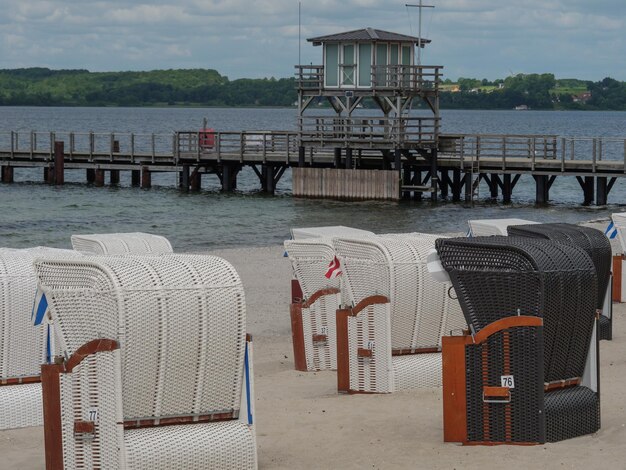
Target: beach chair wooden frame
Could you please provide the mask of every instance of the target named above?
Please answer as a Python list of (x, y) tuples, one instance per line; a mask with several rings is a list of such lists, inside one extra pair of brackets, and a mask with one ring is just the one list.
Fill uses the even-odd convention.
[(437, 247), (442, 265), (450, 275), (469, 326), (465, 334), (443, 338), (443, 383), (444, 441), (475, 445), (511, 444), (526, 445), (558, 441), (596, 432), (600, 427), (599, 369), (596, 307), (597, 275), (591, 259), (581, 248), (548, 240), (499, 236), (438, 240)]
[(427, 256), (433, 250), (437, 235), (413, 233), (400, 235), (387, 235), (369, 239), (334, 238), (333, 244), (343, 272), (342, 301), (345, 307), (337, 311), (337, 351), (338, 391), (346, 393), (390, 393), (398, 390), (441, 386), (441, 337), (453, 330), (466, 328), (466, 324), (450, 283), (441, 283), (434, 280), (427, 269)]
[(168, 239), (162, 236), (138, 232), (131, 233), (84, 234), (82, 235), (76, 234), (71, 236), (71, 241), (73, 249), (87, 255), (106, 255), (139, 254), (143, 253), (148, 254), (157, 254), (172, 253), (173, 249)]
[(32, 310), (36, 286), (36, 278), (33, 266), (33, 259), (37, 256), (44, 255), (62, 258), (77, 257), (81, 254), (69, 250), (62, 250), (41, 247), (29, 249), (0, 249), (0, 430), (43, 425), (40, 367), (47, 359), (49, 343), (49, 328), (46, 324), (35, 327), (32, 322)]
[(155, 257), (129, 255), (122, 257), (96, 257), (68, 262), (40, 259), (35, 263), (40, 289), (46, 297), (59, 339), (59, 353), (54, 364), (42, 366), (46, 468), (55, 470), (92, 468), (121, 469), (222, 468), (257, 468), (251, 338), (245, 334), (245, 299), (242, 284), (234, 268), (224, 260), (213, 256), (173, 255)]

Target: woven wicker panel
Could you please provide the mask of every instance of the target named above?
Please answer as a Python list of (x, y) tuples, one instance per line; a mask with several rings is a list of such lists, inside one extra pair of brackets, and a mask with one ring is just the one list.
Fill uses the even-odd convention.
[(131, 253), (136, 254), (145, 253), (150, 254), (169, 253), (173, 252), (170, 242), (164, 237), (140, 232), (130, 233), (94, 234), (86, 235), (72, 235), (71, 240), (74, 250), (81, 252), (88, 255), (103, 255), (124, 254)]
[[(467, 422), (468, 440), (479, 442), (545, 442), (545, 422), (542, 371), (542, 337), (540, 328), (530, 327), (520, 327), (498, 332), (490, 337), (484, 344), (466, 346)], [(515, 387), (510, 389), (510, 403), (487, 403), (483, 397), (484, 387), (500, 387), (502, 375), (513, 375)]]
[(597, 291), (596, 270), (591, 260), (581, 248), (536, 238), (505, 237), (494, 236), (472, 238), (444, 239), (437, 241), (437, 249), (444, 268), (449, 272), (468, 323), (476, 331), (498, 319), (518, 314), (544, 317), (544, 377), (546, 382), (582, 376), (594, 323)]
[(597, 432), (600, 428), (600, 402), (599, 395), (587, 387), (578, 386), (545, 393), (546, 435), (547, 442), (555, 442)]
[(534, 224), (537, 222), (514, 218), (507, 218), (505, 219), (490, 219), (468, 220), (468, 223), (471, 236), (475, 237), (484, 236), (507, 235), (507, 226), (514, 225)]
[(41, 384), (37, 383), (31, 384), (24, 384), (0, 387), (0, 430), (37, 426), (43, 425)]
[[(333, 294), (321, 297), (309, 308), (302, 308), (302, 319), (304, 336), (305, 354), (307, 366), (307, 370), (311, 371), (324, 370), (336, 370), (337, 364), (336, 310), (340, 307), (340, 294)], [(313, 341), (313, 337), (317, 335), (325, 335), (327, 339), (324, 341)]]
[(125, 440), (129, 469), (169, 470), (174, 469), (196, 470), (207, 469), (256, 469), (256, 445), (253, 429), (237, 420), (216, 423), (129, 430), (125, 432)]
[(224, 260), (213, 256), (173, 255), (156, 257), (130, 256), (89, 258), (79, 262), (39, 261), (36, 266), (41, 285), (49, 300), (52, 314), (57, 321), (63, 350), (68, 355), (90, 340), (104, 337), (118, 340), (121, 345), (124, 419), (206, 414), (237, 410), (240, 404), (242, 372), (245, 347), (245, 300), (242, 284), (234, 268)]
[(427, 348), (440, 346), (442, 334), (452, 329), (465, 328), (465, 323), (457, 302), (448, 295), (451, 285), (435, 282), (427, 271), (426, 259), (428, 254), (435, 247), (436, 235), (414, 233), (360, 240), (334, 239), (333, 242), (344, 271), (344, 289), (343, 302), (355, 305), (364, 298), (374, 295), (384, 295), (391, 299), (391, 324), (392, 348)]
[[(350, 389), (356, 391), (382, 393), (389, 393), (395, 391), (395, 386), (393, 380), (389, 317), (390, 313), (390, 304), (376, 304), (368, 306), (357, 315), (348, 319), (349, 364), (350, 374)], [(371, 357), (359, 357), (358, 349), (371, 350)]]
[(284, 245), (292, 265), (294, 274), (300, 285), (305, 299), (309, 298), (317, 291), (328, 288), (340, 288), (341, 275), (328, 280), (325, 276), (330, 263), (334, 259), (335, 253), (330, 239), (320, 238), (318, 239), (290, 240), (285, 241)]
[(609, 240), (602, 232), (593, 228), (563, 223), (551, 223), (547, 224), (521, 225), (508, 227), (508, 235), (543, 238), (583, 248), (592, 260), (596, 269), (598, 294), (597, 299), (597, 308), (602, 309), (609, 281), (612, 262), (612, 252)]
[[(79, 469), (112, 468), (119, 468), (120, 456), (120, 444), (119, 440), (121, 429), (116, 402), (120, 396), (115, 375), (116, 363), (119, 359), (119, 351), (103, 352), (87, 357), (71, 373), (61, 375), (61, 407), (64, 467), (69, 470)], [(97, 411), (95, 434), (88, 436), (74, 435), (74, 425), (75, 421), (92, 421), (89, 411)]]
[(401, 390), (432, 387), (439, 387), (442, 383), (442, 357), (440, 353), (426, 353), (424, 354), (414, 354), (392, 357), (392, 362), (395, 390)]
[(34, 327), (31, 319), (34, 299), (37, 286), (35, 273), (33, 267), (33, 259), (42, 256), (60, 259), (81, 257), (78, 253), (68, 250), (39, 247), (28, 249), (0, 249), (0, 379), (13, 378), (27, 376), (35, 376), (40, 374), (40, 365), (46, 361), (46, 337), (47, 331), (45, 327)]

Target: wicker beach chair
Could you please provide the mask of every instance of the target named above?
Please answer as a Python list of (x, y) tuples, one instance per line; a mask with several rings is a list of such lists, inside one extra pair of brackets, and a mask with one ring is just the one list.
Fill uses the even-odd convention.
[(331, 240), (327, 238), (309, 238), (311, 239), (285, 241), (285, 248), (291, 261), (295, 279), (292, 282), (292, 298), (290, 310), (295, 369), (302, 371), (336, 370), (336, 311), (340, 306), (340, 276), (336, 273), (326, 276), (335, 255)]
[(334, 238), (333, 244), (343, 272), (342, 302), (345, 307), (337, 312), (337, 352), (338, 388), (340, 392), (357, 393), (389, 393), (398, 390), (441, 385), (441, 337), (452, 330), (467, 328), (458, 303), (454, 298), (450, 284), (440, 283), (433, 279), (427, 269), (427, 256), (433, 250), (438, 236), (414, 233), (401, 235), (390, 235), (366, 239)]
[(104, 255), (135, 254), (153, 254), (172, 253), (173, 251), (171, 244), (166, 238), (161, 236), (138, 232), (132, 233), (110, 233), (104, 234), (72, 235), (71, 238), (72, 245), (75, 250), (87, 255)]
[(507, 234), (507, 227), (511, 225), (517, 225), (534, 224), (538, 222), (514, 218), (506, 218), (504, 219), (486, 219), (468, 220), (469, 231), (467, 235), (471, 237), (501, 235), (506, 236)]
[(336, 311), (340, 305), (340, 284), (341, 278), (339, 266), (329, 271), (335, 259), (334, 250), (331, 240), (333, 236), (367, 237), (376, 236), (373, 232), (342, 226), (326, 226), (322, 227), (300, 228), (291, 229), (292, 240), (285, 241), (285, 250), (292, 264), (293, 276), (291, 287), (291, 298), (290, 312), (292, 328), (292, 340), (294, 351), (294, 361), (296, 370), (305, 371), (336, 370)]
[(6, 429), (39, 426), (43, 424), (40, 368), (50, 355), (49, 328), (46, 324), (34, 328), (32, 321), (33, 302), (36, 290), (36, 280), (33, 264), (34, 257), (43, 255), (60, 258), (80, 257), (80, 254), (70, 250), (60, 250), (42, 247), (30, 249), (0, 249), (0, 429)]
[(611, 273), (612, 253), (610, 242), (602, 232), (593, 228), (563, 223), (549, 223), (547, 224), (521, 225), (512, 225), (508, 227), (508, 235), (547, 239), (579, 247), (583, 249), (593, 261), (597, 274), (597, 306), (599, 317), (599, 339), (604, 340), (612, 340), (612, 277)]
[(154, 469), (257, 468), (253, 414), (251, 341), (245, 333), (246, 320), (244, 291), (239, 277), (231, 265), (218, 257), (194, 255), (143, 256), (130, 255), (115, 257), (94, 257), (64, 262), (42, 259), (35, 262), (40, 288), (48, 300), (50, 312), (58, 332), (61, 353), (55, 364), (43, 366), (44, 424), (47, 469)]
[(597, 275), (592, 261), (582, 248), (541, 239), (496, 236), (490, 237), (443, 239), (437, 241), (437, 248), (442, 265), (449, 274), (470, 329), (463, 335), (443, 338), (444, 441), (475, 444), (532, 444), (557, 441), (595, 432), (600, 428), (600, 415), (597, 325), (596, 317)]

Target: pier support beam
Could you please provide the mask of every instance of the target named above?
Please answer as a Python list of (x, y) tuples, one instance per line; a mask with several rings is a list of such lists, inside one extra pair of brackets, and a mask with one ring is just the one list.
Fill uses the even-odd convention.
[(140, 186), (141, 178), (141, 172), (138, 170), (131, 170), (131, 185), (135, 187), (136, 187)]
[(352, 169), (352, 157), (353, 153), (352, 148), (346, 148), (345, 151), (346, 158), (345, 159), (345, 168), (348, 169)]
[(101, 169), (96, 169), (95, 172), (95, 176), (94, 183), (96, 187), (100, 187), (104, 186), (105, 180), (105, 171)]
[(87, 183), (94, 183), (95, 181), (95, 170), (91, 169), (87, 169), (86, 172), (86, 179)]
[(180, 187), (181, 191), (186, 192), (190, 191), (189, 190), (190, 182), (190, 168), (188, 164), (184, 164), (186, 165), (183, 165), (182, 170), (180, 174)]
[[(405, 165), (403, 170), (402, 177), (402, 185), (405, 186), (410, 186), (412, 181), (412, 170), (410, 166), (409, 165)], [(402, 198), (406, 200), (410, 199), (410, 196), (411, 192), (409, 191), (404, 191), (402, 195)]]
[(449, 177), (448, 170), (446, 170), (442, 169), (440, 173), (439, 185), (441, 193), (441, 197), (443, 198), (447, 198), (449, 194), (449, 190), (450, 182)]
[(401, 172), (402, 158), (401, 150), (397, 147), (394, 151), (394, 170)]
[(465, 200), (466, 204), (471, 202), (473, 198), (473, 194), (472, 181), (471, 173), (465, 173), (464, 177), (465, 193)]
[(56, 185), (64, 185), (64, 141), (54, 141), (54, 169), (52, 177), (52, 183)]
[(461, 173), (460, 169), (453, 169), (452, 184), (452, 202), (459, 202), (461, 199)]
[(489, 186), (490, 192), (490, 198), (496, 200), (498, 197), (498, 193), (499, 193), (498, 189), (498, 184), (499, 178), (497, 174), (490, 174), (490, 176), (488, 180), (487, 181)]
[(143, 189), (147, 189), (151, 188), (151, 173), (148, 167), (146, 166), (142, 166), (141, 169), (141, 188)]
[(305, 148), (304, 146), (300, 146), (298, 149), (298, 166), (300, 167), (304, 167), (305, 165)]
[(199, 191), (201, 188), (201, 173), (199, 172), (199, 168), (197, 168), (191, 173), (190, 178), (190, 190), (193, 191)]
[(341, 163), (342, 153), (341, 148), (336, 147), (335, 149), (334, 147), (334, 164), (335, 168), (339, 168), (341, 167)]
[(514, 186), (512, 182), (511, 174), (504, 174), (502, 179), (503, 183), (502, 189), (503, 201), (504, 204), (510, 204), (512, 200), (512, 193)]
[(608, 177), (596, 177), (596, 205), (602, 206), (607, 205), (608, 197)]
[(118, 185), (120, 181), (120, 171), (118, 170), (110, 170), (110, 184), (113, 185)]
[[(422, 178), (422, 174), (421, 170), (416, 170), (413, 172), (412, 181), (412, 185), (420, 186), (423, 185)], [(414, 191), (413, 194), (413, 200), (416, 201), (422, 201), (423, 197), (423, 195), (421, 191)]]
[(533, 175), (536, 183), (536, 204), (547, 204), (549, 200), (549, 175)]
[(238, 169), (235, 164), (227, 163), (223, 163), (222, 170), (222, 191), (229, 192), (235, 190), (237, 187), (237, 179)]
[(430, 169), (431, 177), (431, 182), (433, 190), (431, 193), (431, 198), (432, 202), (437, 202), (438, 198), (438, 194), (437, 190), (438, 184), (438, 175), (437, 173), (438, 165), (437, 161), (438, 157), (438, 151), (435, 147), (431, 151), (431, 171)]
[(577, 176), (576, 178), (579, 184), (583, 190), (584, 199), (583, 204), (588, 205), (592, 204), (594, 200), (594, 177), (590, 176), (583, 177)]
[(1, 175), (1, 179), (2, 183), (13, 183), (14, 181), (14, 168), (10, 166), (3, 166), (2, 168)]

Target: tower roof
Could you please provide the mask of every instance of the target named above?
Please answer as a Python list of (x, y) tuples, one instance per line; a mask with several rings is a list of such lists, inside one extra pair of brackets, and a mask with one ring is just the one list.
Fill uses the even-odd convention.
[[(322, 36), (307, 39), (308, 42), (312, 42), (314, 46), (320, 45), (326, 42), (375, 42), (379, 41), (386, 42), (401, 42), (418, 44), (421, 38), (372, 28), (364, 28), (362, 29), (354, 30), (340, 33)], [(422, 38), (421, 41), (422, 46), (431, 42), (429, 39)]]

